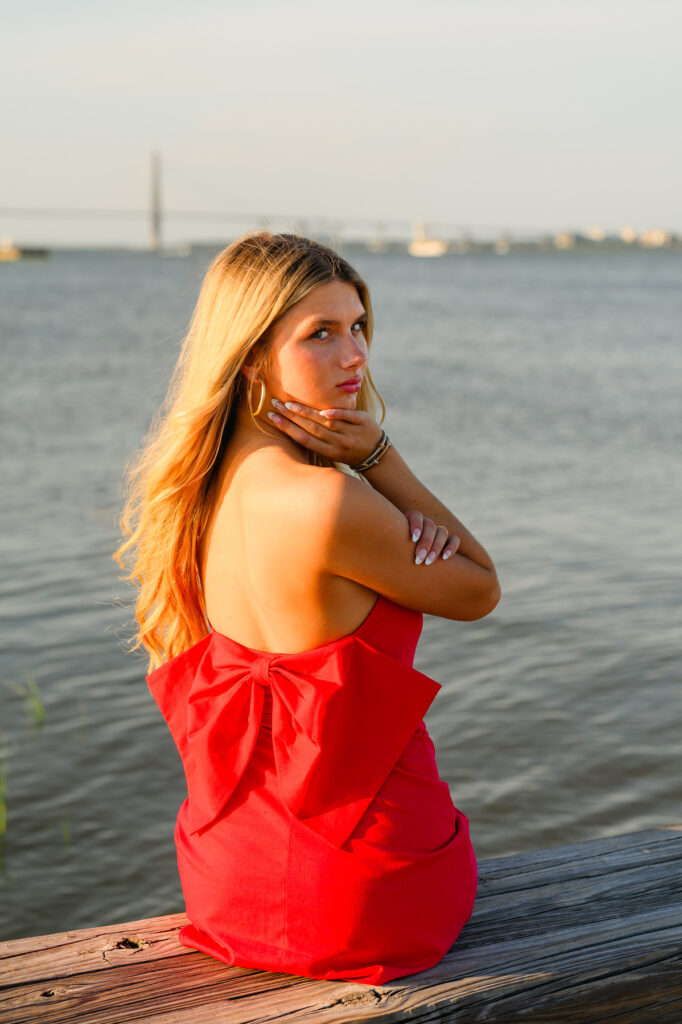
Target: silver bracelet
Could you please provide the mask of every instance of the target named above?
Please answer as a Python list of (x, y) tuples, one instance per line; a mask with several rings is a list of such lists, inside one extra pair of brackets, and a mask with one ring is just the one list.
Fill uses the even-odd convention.
[(382, 429), (381, 437), (377, 446), (363, 461), (350, 467), (355, 472), (363, 472), (377, 464), (391, 445), (391, 443), (386, 432)]

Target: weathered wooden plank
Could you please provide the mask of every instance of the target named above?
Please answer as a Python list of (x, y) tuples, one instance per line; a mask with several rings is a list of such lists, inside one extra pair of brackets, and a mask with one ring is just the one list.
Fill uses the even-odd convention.
[[(679, 989), (682, 921), (676, 931), (656, 924), (656, 914), (632, 923), (625, 938), (617, 922), (589, 939), (580, 928), (558, 933), (551, 940), (532, 944), (511, 940), (461, 956), (455, 950), (435, 968), (414, 977), (414, 984), (393, 983), (376, 988), (293, 979), (289, 976), (225, 968), (208, 958), (192, 954), (117, 968), (115, 1005), (111, 1006), (112, 982), (102, 970), (54, 984), (52, 999), (40, 998), (44, 985), (22, 986), (20, 1001), (13, 1001), (14, 1020), (113, 1022), (131, 1020), (156, 1020), (160, 1001), (166, 1014), (158, 1020), (197, 1021), (270, 1021), (286, 1014), (292, 1022), (311, 1018), (316, 1021), (358, 1020), (371, 1008), (373, 1017), (389, 1020), (441, 1020), (447, 1020), (456, 1006), (458, 1020), (517, 1019), (511, 1014), (517, 1005), (524, 1011), (518, 1019), (535, 1019), (528, 1010), (561, 1005), (568, 991), (572, 1008), (577, 1006), (578, 984), (594, 1000), (599, 989), (607, 991), (607, 1006), (614, 1009), (610, 990), (624, 974), (657, 963), (656, 973), (635, 979), (641, 1002), (647, 995), (658, 1000), (665, 980)], [(494, 1006), (506, 1012), (502, 1019), (490, 1016)]]
[[(670, 843), (682, 840), (682, 826), (669, 826), (594, 840), (590, 840), (486, 860), (485, 882), (490, 885), (496, 879), (511, 875), (520, 881), (525, 874), (535, 876), (545, 869), (561, 868), (562, 872), (574, 865), (580, 870), (591, 861), (599, 869), (600, 865), (620, 863), (620, 857), (631, 863), (642, 863), (652, 857), (671, 851)], [(678, 854), (670, 853), (674, 858)]]
[(0, 943), (0, 1024), (116, 1024), (141, 1020), (153, 1024), (261, 1024), (278, 1021), (330, 1024), (345, 1021), (477, 1021), (637, 1024), (680, 1024), (682, 1011), (682, 828), (655, 830), (483, 862), (479, 895), (473, 918), (450, 953), (433, 969), (377, 987), (322, 981), (229, 967), (177, 943), (177, 930), (187, 919), (180, 915)]
[(39, 977), (61, 977), (98, 970), (103, 970), (129, 963), (149, 961), (190, 952), (177, 941), (177, 931), (189, 921), (184, 914), (174, 914), (121, 925), (111, 925), (43, 936), (14, 940), (0, 944), (0, 979), (4, 979), (4, 972), (11, 971), (13, 984), (21, 984)]

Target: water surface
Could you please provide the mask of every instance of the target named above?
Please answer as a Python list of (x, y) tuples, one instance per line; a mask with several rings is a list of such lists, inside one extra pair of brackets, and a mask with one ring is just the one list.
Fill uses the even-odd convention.
[[(473, 842), (481, 858), (680, 821), (680, 571), (682, 315), (680, 256), (656, 252), (485, 254), (429, 260), (347, 251), (371, 286), (377, 325), (372, 351), (372, 373), (388, 405), (386, 429), (410, 466), (486, 546), (498, 569), (504, 596), (492, 615), (471, 624), (426, 617), (415, 665), (443, 684), (426, 720), (455, 803), (470, 817)], [(63, 253), (45, 262), (0, 266), (2, 469), (0, 731), (7, 776), (8, 823), (0, 883), (1, 939), (135, 919), (181, 910), (172, 832), (184, 786), (181, 763), (144, 680), (145, 662), (123, 651), (129, 594), (112, 559), (125, 463), (144, 435), (163, 394), (209, 258), (207, 252), (176, 260), (143, 253)], [(46, 721), (35, 728), (15, 688), (37, 681)]]

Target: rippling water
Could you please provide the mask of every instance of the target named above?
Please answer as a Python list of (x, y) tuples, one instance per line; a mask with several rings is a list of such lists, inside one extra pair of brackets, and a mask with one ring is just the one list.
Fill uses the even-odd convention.
[[(665, 253), (472, 255), (431, 260), (348, 251), (347, 255), (370, 282), (377, 321), (372, 357), (373, 375), (388, 405), (387, 431), (416, 473), (482, 541), (498, 568), (504, 596), (490, 617), (468, 624), (427, 617), (415, 665), (444, 684), (426, 720), (455, 803), (468, 814), (477, 854), (487, 857), (680, 821), (680, 577), (682, 301), (680, 256)], [(128, 594), (112, 562), (123, 467), (145, 432), (164, 389), (210, 255), (168, 260), (148, 253), (61, 253), (46, 262), (0, 266), (2, 412), (0, 749), (4, 751), (8, 817), (0, 874), (1, 939), (175, 912), (181, 905), (172, 832), (184, 785), (178, 754), (144, 682), (145, 662), (123, 653)], [(25, 699), (34, 680), (45, 708), (43, 726), (34, 726)]]

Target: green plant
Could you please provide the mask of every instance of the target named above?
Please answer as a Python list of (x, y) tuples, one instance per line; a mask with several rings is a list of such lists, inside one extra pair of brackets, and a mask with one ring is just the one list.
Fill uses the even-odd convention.
[(19, 697), (24, 698), (24, 707), (29, 718), (35, 727), (39, 728), (43, 725), (46, 715), (45, 709), (37, 682), (35, 678), (27, 676), (25, 682), (19, 683), (9, 679), (5, 680), (6, 685)]

